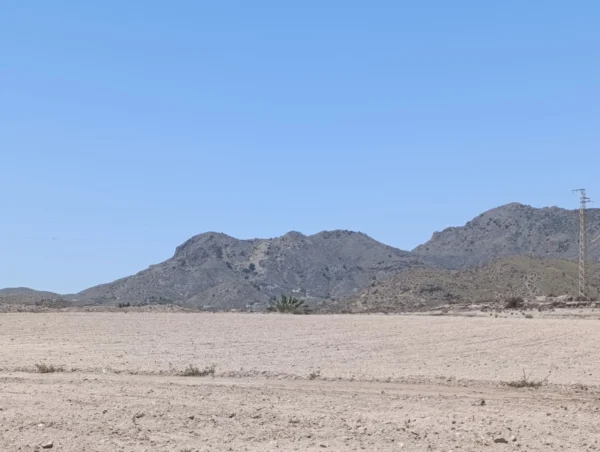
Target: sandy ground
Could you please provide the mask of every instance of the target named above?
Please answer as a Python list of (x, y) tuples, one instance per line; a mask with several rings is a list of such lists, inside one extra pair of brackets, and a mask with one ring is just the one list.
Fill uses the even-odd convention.
[[(220, 314), (143, 313), (0, 314), (0, 451), (33, 451), (52, 441), (52, 451), (215, 451), (326, 450), (409, 451), (552, 450), (579, 451), (600, 449), (600, 330), (596, 320), (409, 316), (299, 316)], [(535, 379), (549, 378), (541, 389), (515, 389), (502, 384), (520, 378), (524, 368)], [(215, 364), (215, 377), (184, 377), (179, 375), (189, 364), (201, 368)], [(38, 362), (64, 367), (64, 372), (42, 374), (35, 372)]]

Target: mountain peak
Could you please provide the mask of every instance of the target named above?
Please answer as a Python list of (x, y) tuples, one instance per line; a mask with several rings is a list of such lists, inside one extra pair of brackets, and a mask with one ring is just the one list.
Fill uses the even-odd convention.
[(183, 255), (199, 247), (204, 247), (211, 244), (215, 245), (220, 243), (234, 242), (238, 240), (224, 233), (212, 232), (206, 232), (194, 236), (176, 248), (175, 256)]
[(280, 238), (295, 239), (293, 240), (299, 239), (306, 238), (306, 236), (300, 232), (296, 231), (289, 231)]
[[(486, 264), (496, 258), (517, 255), (537, 256), (547, 258), (574, 259), (578, 252), (577, 241), (579, 226), (578, 210), (568, 210), (555, 207), (543, 208), (536, 208), (518, 203), (511, 203), (490, 210), (472, 219), (463, 226), (449, 228), (433, 234), (432, 239), (412, 251), (425, 259), (450, 268), (463, 268)], [(600, 234), (600, 209), (588, 209), (590, 234), (594, 236)], [(590, 259), (600, 260), (600, 246), (590, 247)]]

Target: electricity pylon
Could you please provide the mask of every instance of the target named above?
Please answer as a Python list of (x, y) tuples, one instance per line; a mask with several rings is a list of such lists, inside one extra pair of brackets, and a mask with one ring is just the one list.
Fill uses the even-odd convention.
[(587, 233), (586, 214), (587, 204), (592, 200), (586, 196), (586, 189), (576, 189), (572, 192), (579, 192), (580, 196), (580, 224), (579, 247), (579, 298), (585, 298), (587, 294), (587, 283), (586, 279), (587, 261)]

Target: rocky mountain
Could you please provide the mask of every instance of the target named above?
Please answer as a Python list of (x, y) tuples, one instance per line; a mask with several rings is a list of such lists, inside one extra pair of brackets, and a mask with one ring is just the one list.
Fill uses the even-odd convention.
[[(576, 259), (578, 255), (579, 219), (579, 211), (562, 209), (557, 207), (543, 208), (535, 208), (517, 203), (512, 203), (485, 212), (461, 227), (453, 227), (434, 233), (432, 239), (412, 250), (416, 255), (431, 263), (444, 267), (458, 269), (486, 264), (497, 258), (515, 255), (522, 255), (561, 259)], [(588, 209), (588, 228), (591, 241), (600, 235), (600, 209)], [(591, 261), (600, 261), (600, 238), (589, 245), (589, 257)]]
[[(206, 233), (195, 236), (177, 248), (172, 258), (129, 277), (88, 289), (74, 296), (65, 296), (23, 288), (0, 290), (0, 303), (16, 302), (35, 303), (44, 300), (68, 299), (78, 304), (171, 303), (208, 310), (263, 310), (272, 299), (282, 294), (296, 293), (315, 307), (339, 306), (345, 298), (357, 301), (356, 294), (366, 288), (361, 294), (366, 304), (391, 303), (409, 308), (415, 304), (492, 296), (517, 290), (522, 279), (541, 265), (544, 269), (540, 274), (555, 277), (562, 285), (555, 290), (572, 292), (573, 263), (560, 260), (575, 260), (578, 254), (579, 212), (555, 207), (540, 209), (513, 203), (484, 212), (461, 227), (453, 227), (434, 233), (432, 239), (410, 252), (402, 251), (376, 241), (362, 233), (346, 231), (325, 231), (308, 237), (295, 231), (274, 239), (239, 240), (221, 233)], [(592, 262), (600, 262), (600, 209), (588, 209), (588, 222), (591, 241), (589, 257)], [(500, 261), (510, 264), (498, 264), (495, 260), (512, 256), (539, 257), (550, 261), (524, 260), (525, 266), (518, 264), (519, 260)], [(554, 290), (549, 281), (541, 290)], [(469, 270), (457, 274), (450, 270)], [(388, 286), (378, 286), (389, 279)], [(482, 269), (476, 268), (495, 262)], [(476, 278), (484, 278), (480, 284)]]
[(176, 302), (186, 306), (211, 310), (234, 309), (264, 309), (271, 299), (282, 294), (296, 293), (307, 299), (310, 304), (315, 305), (326, 300), (335, 300), (357, 291), (375, 279), (384, 279), (404, 269), (423, 265), (412, 254), (383, 244), (361, 233), (337, 230), (306, 236), (295, 231), (274, 239), (239, 240), (221, 233), (205, 233), (192, 238), (177, 248), (172, 258), (129, 277), (83, 291), (74, 297), (78, 301), (105, 303)]
[[(348, 312), (381, 311), (389, 312), (422, 310), (448, 304), (465, 303), (485, 303), (500, 300), (515, 296), (531, 299), (541, 296), (578, 295), (578, 265), (575, 261), (514, 256), (497, 260), (485, 266), (462, 270), (450, 270), (426, 268), (413, 268), (382, 281), (374, 281), (359, 293), (348, 298), (331, 304), (327, 309), (331, 312)], [(600, 267), (593, 266), (589, 276), (589, 296), (597, 298), (600, 294)]]

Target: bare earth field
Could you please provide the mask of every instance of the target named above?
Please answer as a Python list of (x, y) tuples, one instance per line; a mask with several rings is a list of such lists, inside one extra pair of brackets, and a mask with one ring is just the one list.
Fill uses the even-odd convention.
[[(122, 312), (112, 313), (0, 314), (0, 451), (34, 451), (51, 442), (53, 451), (351, 451), (479, 451), (483, 450), (576, 451), (600, 449), (600, 329), (596, 320), (583, 319), (403, 316), (304, 316)], [(517, 389), (502, 384), (519, 379), (525, 369), (536, 380), (549, 379), (540, 389)], [(201, 370), (214, 364), (214, 376), (180, 376), (190, 364)], [(64, 368), (60, 372), (41, 374), (35, 366), (42, 363)]]

